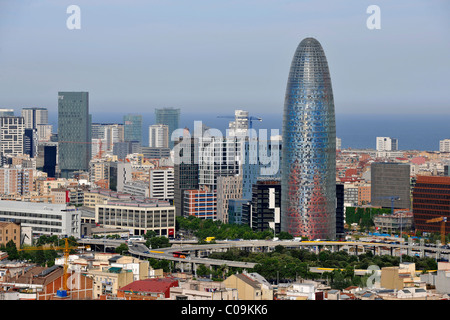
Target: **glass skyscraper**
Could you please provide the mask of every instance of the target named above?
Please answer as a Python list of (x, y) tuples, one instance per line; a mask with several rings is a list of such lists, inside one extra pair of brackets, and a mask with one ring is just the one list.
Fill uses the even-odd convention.
[(169, 147), (172, 149), (174, 146), (174, 142), (171, 137), (174, 130), (178, 129), (179, 127), (180, 109), (170, 108), (163, 108), (159, 109), (155, 109), (155, 124), (160, 124), (167, 125), (169, 130)]
[(61, 173), (61, 177), (68, 178), (72, 172), (81, 170), (84, 171), (89, 171), (89, 162), (91, 158), (91, 124), (92, 120), (89, 111), (89, 96), (88, 92), (58, 92), (58, 162)]
[(123, 119), (124, 123), (124, 141), (128, 142), (133, 141), (138, 142), (140, 146), (142, 142), (142, 115), (130, 114), (126, 114), (128, 115), (124, 115)]
[(305, 236), (311, 239), (334, 239), (336, 234), (336, 136), (334, 102), (331, 82), (327, 60), (321, 44), (315, 38), (306, 38), (298, 45), (291, 64), (285, 98), (283, 122), (283, 134), (282, 163), (281, 167), (282, 181), (281, 224), (282, 231), (286, 231), (295, 236)]

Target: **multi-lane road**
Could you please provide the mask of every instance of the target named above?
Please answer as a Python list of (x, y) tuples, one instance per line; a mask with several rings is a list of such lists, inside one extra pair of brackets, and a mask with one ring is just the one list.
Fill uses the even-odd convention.
[[(243, 250), (258, 251), (268, 251), (272, 250), (277, 246), (281, 246), (289, 248), (309, 248), (318, 252), (320, 248), (327, 247), (332, 251), (345, 250), (350, 253), (357, 254), (371, 250), (375, 254), (387, 254), (396, 255), (403, 254), (438, 257), (448, 258), (450, 255), (450, 249), (442, 247), (430, 247), (422, 245), (413, 245), (393, 243), (368, 242), (358, 241), (298, 241), (286, 240), (282, 241), (262, 240), (243, 240), (239, 241), (217, 241), (216, 243), (204, 244), (196, 244), (195, 241), (171, 241), (173, 247), (153, 250), (148, 248), (144, 245), (144, 241), (135, 241), (132, 243), (128, 243), (128, 250), (130, 254), (145, 258), (152, 258), (169, 260), (182, 263), (197, 264), (202, 264), (210, 266), (218, 266), (226, 264), (231, 267), (252, 268), (256, 265), (256, 263), (221, 260), (208, 258), (208, 254), (215, 251), (225, 251), (231, 248), (238, 248)], [(96, 248), (104, 248), (109, 247), (114, 248), (125, 242), (125, 240), (91, 239), (80, 239), (79, 243)], [(182, 251), (188, 254), (184, 257), (180, 257), (173, 254), (178, 251)]]

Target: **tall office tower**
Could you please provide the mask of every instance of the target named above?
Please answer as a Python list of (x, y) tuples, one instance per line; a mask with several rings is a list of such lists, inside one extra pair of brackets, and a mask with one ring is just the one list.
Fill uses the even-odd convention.
[(45, 145), (44, 147), (43, 145), (44, 160), (43, 167), (42, 171), (47, 173), (47, 177), (52, 178), (54, 178), (56, 174), (57, 151), (57, 146), (55, 145)]
[(41, 124), (48, 124), (48, 110), (45, 108), (22, 108), (21, 113), (22, 117), (24, 117), (25, 128), (28, 129), (37, 129), (37, 126)]
[(149, 147), (166, 148), (168, 148), (169, 144), (169, 129), (167, 125), (159, 124), (155, 124), (157, 125), (153, 125), (149, 126)]
[(344, 184), (337, 184), (336, 187), (336, 236), (337, 238), (341, 238), (345, 237), (345, 230), (344, 226), (345, 222), (344, 205)]
[(173, 203), (176, 209), (176, 216), (185, 216), (184, 211), (184, 191), (186, 190), (199, 189), (199, 176), (198, 153), (198, 140), (190, 137), (185, 137), (175, 144), (174, 161), (174, 201)]
[(376, 150), (379, 151), (397, 151), (398, 149), (398, 139), (394, 138), (386, 137), (377, 137), (376, 140)]
[(439, 149), (440, 152), (450, 152), (450, 139), (443, 139), (445, 140), (440, 140), (440, 144)]
[(249, 125), (249, 113), (248, 111), (240, 110), (235, 110), (235, 120), (230, 122), (229, 123), (229, 135), (233, 136), (234, 135), (245, 135), (248, 133)]
[(24, 136), (25, 130), (24, 125), (24, 121), (23, 117), (7, 116), (2, 116), (0, 119), (0, 151), (2, 156), (11, 155), (18, 155), (23, 154), (24, 140)]
[(394, 200), (393, 203), (394, 208), (403, 209), (410, 209), (410, 199), (411, 195), (410, 188), (410, 165), (401, 163), (380, 162), (371, 164), (371, 202), (372, 206), (376, 206), (388, 208), (391, 208), (392, 204), (392, 197), (399, 198), (398, 200)]
[(242, 199), (242, 176), (236, 175), (237, 176), (218, 177), (217, 182), (217, 219), (224, 223), (228, 223), (228, 210), (229, 200), (234, 199)]
[(58, 92), (58, 152), (59, 168), (61, 173), (61, 177), (67, 178), (75, 171), (88, 171), (91, 158), (91, 116), (89, 113), (89, 92)]
[(172, 149), (174, 146), (174, 142), (172, 139), (172, 134), (175, 130), (179, 128), (180, 110), (181, 109), (169, 108), (162, 108), (160, 109), (155, 109), (155, 124), (160, 124), (167, 125), (169, 130), (168, 134), (169, 140), (169, 147)]
[(335, 205), (336, 201), (336, 133), (334, 104), (332, 88), (327, 59), (320, 43), (315, 38), (305, 38), (298, 46), (292, 61), (287, 85), (284, 108), (282, 140), (283, 141), (281, 170), (282, 178), (281, 229), (295, 236), (305, 236), (311, 239), (324, 238), (334, 239), (336, 231)]
[(36, 129), (37, 141), (49, 141), (52, 131), (52, 125), (48, 124), (48, 110), (45, 108), (23, 108), (21, 111), (21, 115), (24, 119), (25, 129)]
[(36, 156), (37, 152), (38, 138), (37, 134), (37, 130), (32, 128), (27, 128), (24, 130), (23, 145), (24, 143), (23, 149), (23, 153), (28, 155), (31, 157), (29, 158), (34, 158)]
[(266, 231), (271, 229), (280, 234), (280, 214), (281, 192), (281, 185), (279, 179), (260, 179), (253, 186), (251, 205), (250, 226), (254, 231)]
[(142, 142), (142, 115), (129, 114), (125, 115), (124, 115), (123, 119), (124, 123), (124, 141), (138, 141), (140, 145)]
[(438, 176), (417, 176), (416, 184), (412, 192), (414, 224), (416, 229), (423, 232), (436, 233), (440, 233), (441, 222), (426, 222), (429, 220), (436, 218), (443, 217), (447, 217), (447, 223), (445, 223), (445, 232), (446, 234), (450, 232), (450, 225), (448, 222), (450, 219), (450, 177)]

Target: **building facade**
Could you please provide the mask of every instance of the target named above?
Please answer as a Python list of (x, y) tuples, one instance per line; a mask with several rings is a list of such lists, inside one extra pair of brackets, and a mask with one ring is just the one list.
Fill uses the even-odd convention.
[(123, 116), (124, 128), (124, 141), (137, 141), (141, 146), (142, 140), (142, 115), (128, 114)]
[(398, 139), (389, 137), (377, 137), (376, 140), (376, 150), (380, 152), (383, 151), (398, 151)]
[(281, 196), (281, 185), (279, 180), (265, 179), (263, 180), (258, 180), (256, 184), (253, 185), (253, 190), (252, 195), (251, 206), (250, 227), (255, 231), (266, 231), (272, 229), (276, 233), (280, 233), (280, 218)]
[(156, 125), (151, 125), (149, 128), (149, 147), (158, 148), (168, 148), (169, 144), (169, 129), (167, 125), (159, 124), (154, 124)]
[(80, 233), (80, 212), (74, 207), (63, 204), (57, 204), (39, 203), (15, 201), (8, 201), (0, 200), (0, 219), (6, 221), (14, 221), (21, 224), (21, 227), (31, 227), (33, 235), (47, 235), (70, 236), (79, 237)]
[(115, 201), (111, 200), (104, 204), (99, 204), (95, 206), (95, 221), (107, 228), (116, 228), (118, 227), (131, 230), (134, 235), (143, 235), (150, 231), (155, 231), (158, 236), (173, 236), (175, 229), (175, 207), (171, 206), (167, 203), (160, 202), (148, 203), (143, 203), (124, 201), (119, 200)]
[(180, 110), (181, 109), (169, 108), (162, 108), (160, 109), (155, 109), (155, 124), (160, 124), (168, 126), (168, 130), (169, 148), (173, 149), (174, 145), (174, 139), (172, 139), (172, 134), (175, 130), (179, 128)]
[(439, 149), (440, 152), (450, 152), (450, 139), (443, 139), (445, 140), (440, 140)]
[(321, 44), (315, 38), (306, 38), (298, 45), (291, 64), (284, 104), (281, 171), (282, 175), (281, 229), (295, 236), (305, 236), (309, 238), (334, 239), (336, 230), (336, 182), (335, 178), (336, 166), (336, 133), (334, 103), (331, 80), (327, 60)]
[(88, 171), (91, 158), (91, 116), (89, 113), (89, 96), (88, 92), (58, 92), (58, 163), (62, 178), (67, 178), (75, 171)]
[(215, 192), (211, 192), (206, 190), (184, 190), (184, 216), (194, 216), (198, 218), (205, 219), (210, 219), (217, 220), (217, 197)]
[[(450, 220), (450, 177), (442, 176), (417, 176), (416, 183), (412, 193), (413, 205), (412, 203), (415, 228), (421, 232), (440, 233), (441, 227), (441, 223), (437, 222), (433, 223), (429, 223), (426, 221), (441, 217), (446, 217), (449, 222)], [(448, 222), (445, 225), (445, 233), (450, 232), (450, 227)]]
[(411, 204), (410, 177), (410, 165), (408, 164), (388, 162), (371, 163), (371, 202), (372, 206), (391, 208), (392, 205), (392, 197), (397, 198), (393, 202), (394, 209), (410, 209)]
[(23, 117), (17, 117), (13, 116), (7, 117), (2, 116), (0, 119), (0, 151), (2, 156), (11, 155), (19, 155), (23, 154), (24, 146), (24, 136), (25, 130), (24, 121)]

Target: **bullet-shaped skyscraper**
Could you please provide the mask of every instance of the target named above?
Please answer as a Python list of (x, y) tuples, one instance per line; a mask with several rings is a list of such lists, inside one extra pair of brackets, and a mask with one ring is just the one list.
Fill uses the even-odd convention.
[(290, 69), (285, 98), (283, 121), (283, 140), (281, 173), (282, 177), (281, 228), (294, 236), (305, 236), (311, 239), (334, 239), (336, 235), (336, 135), (334, 102), (331, 82), (327, 60), (321, 44), (315, 38), (305, 38), (298, 46), (294, 55)]

